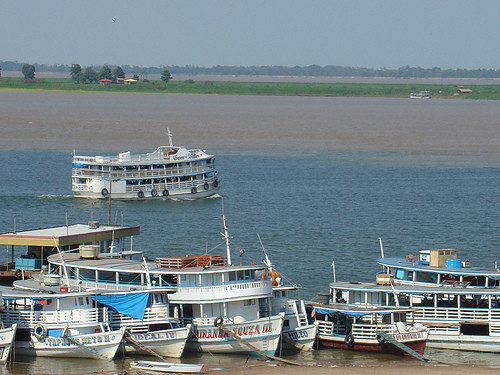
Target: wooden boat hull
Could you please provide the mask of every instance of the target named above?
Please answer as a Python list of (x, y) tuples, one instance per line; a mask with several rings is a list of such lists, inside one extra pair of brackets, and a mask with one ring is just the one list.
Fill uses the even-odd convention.
[[(346, 343), (345, 336), (329, 336), (319, 335), (319, 346), (339, 349), (372, 352), (376, 352), (399, 355), (409, 355), (407, 352), (388, 342), (381, 343), (376, 339), (354, 339), (352, 343)], [(422, 335), (417, 333), (410, 333), (406, 334), (391, 335), (394, 339), (423, 356), (427, 341), (426, 334)]]

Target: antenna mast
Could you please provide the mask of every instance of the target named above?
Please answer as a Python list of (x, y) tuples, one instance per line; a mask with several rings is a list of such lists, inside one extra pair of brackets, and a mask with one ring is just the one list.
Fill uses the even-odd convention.
[(222, 217), (223, 223), (224, 233), (220, 233), (225, 241), (226, 247), (226, 253), (227, 261), (228, 265), (232, 265), (230, 250), (230, 244), (228, 232), (228, 228), (226, 224), (226, 221), (224, 213), (224, 208), (222, 207), (223, 214)]
[(173, 147), (171, 146), (173, 146), (172, 135), (169, 128), (167, 126), (167, 134), (169, 141), (169, 146)]

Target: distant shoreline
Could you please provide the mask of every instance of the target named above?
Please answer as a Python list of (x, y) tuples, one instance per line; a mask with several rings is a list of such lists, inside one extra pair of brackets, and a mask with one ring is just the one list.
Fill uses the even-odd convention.
[[(172, 81), (184, 81), (190, 79), (198, 81), (217, 81), (240, 82), (280, 82), (313, 83), (362, 83), (385, 84), (411, 84), (415, 83), (422, 84), (440, 84), (463, 85), (500, 85), (500, 78), (424, 78), (372, 77), (342, 76), (281, 76), (259, 75), (220, 75), (198, 74), (172, 74)], [(35, 72), (36, 78), (70, 78), (70, 73), (52, 72)], [(23, 78), (21, 71), (2, 71), (2, 77), (12, 77)], [(161, 80), (161, 74), (148, 74), (147, 78), (151, 80)], [(128, 73), (126, 78), (130, 78), (132, 74)]]

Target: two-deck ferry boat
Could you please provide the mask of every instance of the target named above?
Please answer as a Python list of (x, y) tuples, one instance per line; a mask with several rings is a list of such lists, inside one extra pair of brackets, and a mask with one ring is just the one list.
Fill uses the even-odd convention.
[(457, 259), (457, 252), (453, 249), (437, 249), (421, 252), (419, 256), (410, 256), (405, 259), (393, 258), (382, 258), (377, 261), (384, 267), (384, 271), (376, 276), (376, 283), (336, 282), (330, 284), (330, 302), (345, 304), (349, 306), (380, 307), (405, 307), (415, 309), (412, 313), (414, 320), (428, 327), (429, 331), (427, 346), (438, 348), (490, 352), (500, 352), (500, 291), (498, 284), (500, 274), (497, 268), (470, 268), (470, 262)]
[(120, 153), (116, 156), (88, 156), (74, 155), (72, 165), (72, 190), (75, 197), (93, 198), (133, 199), (184, 198), (201, 198), (211, 196), (218, 192), (220, 183), (215, 166), (215, 157), (200, 149), (189, 149), (173, 145), (170, 131), (168, 131), (169, 145), (158, 147), (154, 152), (142, 154)]
[(192, 324), (192, 336), (188, 339), (186, 350), (216, 353), (262, 353), (274, 355), (279, 345), (284, 318), (284, 313), (272, 314), (272, 284), (271, 277), (263, 277), (268, 271), (266, 265), (234, 265), (231, 260), (227, 228), (224, 224), (227, 256), (208, 255), (168, 256), (149, 261), (144, 261), (142, 252), (126, 251), (101, 253), (96, 246), (94, 254), (69, 252), (48, 257), (49, 272), (60, 275), (71, 290), (86, 289), (116, 291), (148, 290), (152, 294), (151, 298), (156, 298), (157, 293), (167, 293), (167, 298), (163, 299), (164, 308), (175, 311), (183, 325)]

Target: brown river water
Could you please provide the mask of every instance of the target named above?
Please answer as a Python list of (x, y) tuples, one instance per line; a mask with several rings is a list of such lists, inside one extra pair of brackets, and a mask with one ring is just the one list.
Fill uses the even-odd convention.
[(166, 128), (171, 128), (175, 143), (193, 147), (240, 150), (247, 149), (309, 150), (342, 151), (384, 151), (464, 154), (469, 153), (497, 154), (500, 150), (500, 105), (495, 101), (450, 100), (442, 99), (420, 100), (384, 98), (304, 97), (283, 97), (162, 94), (121, 94), (22, 92), (0, 92), (0, 149), (24, 149), (93, 152), (146, 151), (161, 143), (167, 143)]

